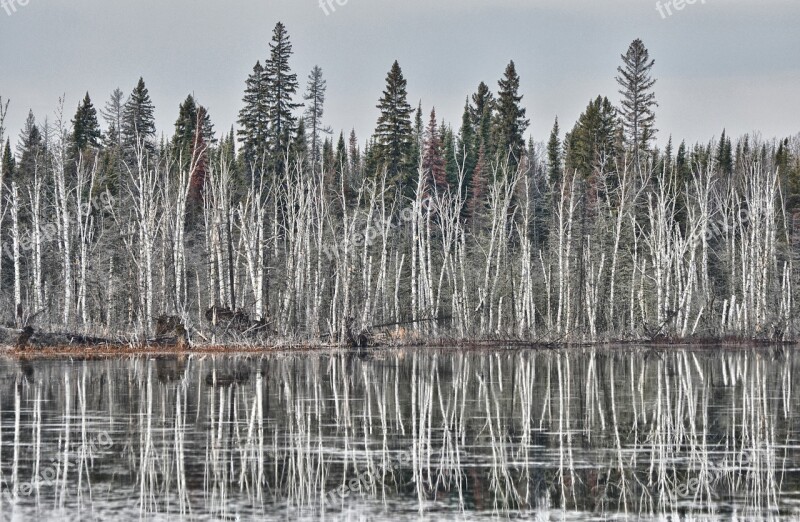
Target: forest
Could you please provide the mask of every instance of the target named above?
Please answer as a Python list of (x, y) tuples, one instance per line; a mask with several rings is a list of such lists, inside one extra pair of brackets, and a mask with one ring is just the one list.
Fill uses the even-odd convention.
[[(454, 125), (437, 118), (435, 107), (412, 106), (400, 63), (391, 64), (383, 93), (376, 93), (379, 116), (372, 136), (333, 130), (325, 121), (326, 82), (321, 67), (312, 68), (304, 86), (291, 67), (292, 45), (286, 26), (276, 24), (266, 58), (257, 62), (246, 79), (237, 128), (218, 132), (207, 109), (190, 94), (178, 108), (174, 129), (156, 129), (153, 102), (142, 77), (128, 94), (117, 88), (99, 109), (87, 92), (71, 117), (70, 100), (58, 99), (54, 117), (30, 114), (15, 141), (2, 123), (10, 101), (0, 98), (0, 242), (0, 322), (11, 329), (77, 333), (133, 343), (175, 334), (195, 344), (333, 344), (468, 342), (579, 343), (727, 338), (790, 341), (798, 337), (794, 289), (800, 282), (795, 261), (800, 251), (800, 135), (771, 138), (721, 134), (704, 143), (686, 143), (657, 128), (655, 60), (638, 38), (621, 55), (615, 76), (620, 91), (592, 98), (576, 122), (563, 130), (556, 119), (550, 136), (531, 137), (515, 62), (509, 62), (495, 87), (482, 81), (466, 98), (462, 120)], [(372, 100), (362, 110), (375, 110)]]

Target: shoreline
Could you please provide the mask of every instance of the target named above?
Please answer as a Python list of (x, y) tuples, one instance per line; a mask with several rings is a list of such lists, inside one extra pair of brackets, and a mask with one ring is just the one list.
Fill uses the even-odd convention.
[(202, 344), (187, 348), (162, 343), (122, 344), (105, 343), (43, 346), (32, 346), (22, 349), (12, 345), (0, 344), (0, 356), (25, 359), (72, 357), (109, 358), (131, 356), (239, 355), (294, 354), (345, 352), (364, 357), (401, 350), (435, 350), (473, 352), (490, 351), (517, 351), (521, 350), (542, 351), (557, 351), (569, 349), (647, 349), (658, 351), (669, 348), (759, 348), (764, 349), (794, 347), (800, 342), (796, 340), (780, 341), (756, 338), (719, 337), (711, 338), (608, 340), (593, 342), (553, 342), (487, 339), (483, 340), (461, 340), (445, 339), (428, 342), (397, 343), (356, 348), (343, 344), (305, 343), (284, 343), (257, 345), (235, 344), (206, 345)]

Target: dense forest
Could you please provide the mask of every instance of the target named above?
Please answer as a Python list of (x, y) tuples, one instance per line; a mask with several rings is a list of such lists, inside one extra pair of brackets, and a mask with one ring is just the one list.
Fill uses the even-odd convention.
[(658, 146), (656, 82), (653, 59), (642, 41), (632, 41), (614, 72), (620, 92), (595, 97), (565, 134), (556, 119), (550, 136), (537, 141), (527, 133), (529, 123), (514, 62), (508, 64), (495, 90), (484, 81), (466, 98), (462, 120), (456, 125), (438, 119), (434, 107), (411, 106), (401, 64), (392, 64), (377, 104), (380, 114), (372, 136), (333, 131), (325, 122), (326, 83), (321, 67), (313, 68), (304, 87), (291, 67), (292, 45), (285, 26), (276, 24), (266, 59), (258, 61), (246, 81), (236, 130), (216, 132), (209, 111), (190, 94), (178, 109), (174, 130), (156, 130), (153, 104), (143, 78), (128, 95), (118, 88), (98, 111), (88, 92), (71, 119), (60, 99), (53, 119), (30, 115), (15, 144), (1, 124), (9, 102), (0, 98), (0, 232), (0, 320), (9, 327), (82, 332), (134, 341), (186, 327), (193, 342), (282, 341), (337, 343), (381, 335), (407, 342), (439, 339), (574, 342), (632, 339), (733, 337), (784, 340), (796, 337), (794, 289), (799, 283), (795, 259), (800, 250), (800, 135), (780, 139), (722, 134), (706, 143), (689, 144), (670, 138)]

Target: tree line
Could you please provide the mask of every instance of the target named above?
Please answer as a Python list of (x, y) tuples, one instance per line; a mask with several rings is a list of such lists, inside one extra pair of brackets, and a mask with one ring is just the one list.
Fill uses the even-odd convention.
[(153, 103), (142, 77), (127, 96), (117, 88), (99, 112), (87, 92), (70, 120), (60, 99), (54, 119), (40, 120), (30, 113), (14, 147), (1, 124), (9, 102), (0, 100), (1, 185), (0, 297), (7, 325), (78, 329), (142, 339), (153, 335), (158, 317), (177, 317), (200, 341), (216, 341), (220, 316), (241, 332), (261, 331), (287, 339), (340, 341), (376, 328), (404, 339), (454, 339), (587, 340), (736, 335), (783, 339), (795, 335), (796, 244), (800, 206), (800, 137), (768, 140), (754, 134), (733, 139), (724, 133), (706, 143), (657, 146), (654, 62), (641, 39), (631, 42), (616, 72), (619, 95), (594, 97), (566, 134), (555, 120), (549, 139), (539, 142), (531, 137), (515, 62), (509, 62), (494, 91), (483, 81), (466, 100), (458, 127), (439, 119), (434, 108), (412, 107), (400, 63), (393, 62), (380, 98), (375, 133), (361, 141), (353, 131), (337, 135), (325, 121), (326, 84), (321, 67), (312, 68), (303, 92), (291, 65), (292, 44), (285, 26), (277, 23), (264, 62), (258, 60), (247, 78), (237, 128), (216, 133), (208, 110), (191, 94), (180, 104), (172, 137), (157, 134)]

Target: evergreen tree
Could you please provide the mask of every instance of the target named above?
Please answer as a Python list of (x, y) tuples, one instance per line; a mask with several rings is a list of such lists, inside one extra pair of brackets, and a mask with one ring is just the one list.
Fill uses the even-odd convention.
[(560, 134), (558, 119), (556, 117), (550, 136), (547, 147), (548, 159), (548, 178), (551, 185), (554, 186), (558, 184), (562, 181), (563, 175), (562, 163), (563, 159), (562, 154), (562, 147), (559, 134)]
[(525, 118), (526, 109), (519, 106), (523, 96), (518, 94), (520, 79), (516, 71), (514, 62), (512, 60), (506, 68), (503, 79), (499, 81), (498, 99), (496, 105), (497, 111), (494, 117), (492, 133), (493, 141), (493, 152), (497, 154), (503, 159), (508, 155), (511, 165), (516, 166), (523, 157), (525, 150), (524, 134), (530, 122)]
[(733, 165), (732, 144), (730, 138), (726, 136), (726, 131), (723, 130), (718, 144), (715, 157), (720, 173), (729, 176), (733, 174)]
[(181, 154), (184, 159), (191, 157), (191, 151), (196, 139), (196, 132), (198, 128), (198, 118), (202, 112), (202, 118), (199, 126), (204, 142), (209, 145), (215, 144), (217, 140), (214, 135), (213, 125), (206, 109), (196, 103), (196, 101), (192, 95), (188, 95), (186, 99), (179, 107), (179, 116), (175, 123), (175, 133), (172, 140), (172, 145), (176, 154)]
[(322, 76), (322, 69), (315, 65), (308, 78), (307, 90), (304, 98), (306, 102), (306, 109), (304, 115), (305, 123), (310, 139), (311, 160), (312, 172), (316, 172), (321, 159), (320, 152), (321, 143), (320, 138), (320, 134), (332, 134), (332, 128), (322, 125), (322, 119), (324, 112), (325, 93), (327, 85)]
[(446, 175), (445, 162), (443, 155), (443, 148), (439, 130), (437, 127), (435, 108), (431, 111), (429, 123), (425, 132), (425, 138), (422, 162), (423, 171), (426, 177), (425, 186), (429, 193), (438, 192), (444, 192), (448, 186)]
[(442, 139), (443, 153), (443, 158), (445, 162), (446, 179), (450, 187), (454, 190), (458, 187), (459, 179), (459, 166), (456, 161), (456, 137), (451, 126), (443, 124), (443, 131), (439, 133)]
[(415, 113), (412, 142), (412, 151), (410, 156), (416, 167), (421, 159), (423, 153), (425, 140), (425, 128), (423, 124), (422, 105), (420, 100)]
[(410, 117), (412, 110), (407, 100), (407, 83), (403, 76), (399, 63), (395, 61), (386, 79), (386, 87), (377, 107), (381, 110), (375, 133), (377, 157), (381, 165), (387, 169), (388, 180), (407, 191), (414, 188), (410, 186), (411, 173), (413, 169), (415, 160), (412, 156), (413, 152), (413, 136)]
[(25, 125), (20, 135), (17, 147), (17, 154), (19, 158), (19, 162), (16, 166), (15, 170), (16, 174), (15, 178), (20, 182), (32, 180), (36, 171), (41, 165), (45, 152), (45, 146), (42, 135), (37, 125), (32, 111), (29, 112)]
[(79, 103), (76, 114), (72, 122), (73, 127), (72, 140), (75, 148), (75, 152), (83, 151), (89, 147), (99, 147), (99, 141), (101, 137), (101, 133), (97, 117), (97, 112), (92, 103), (88, 91), (81, 103)]
[(258, 60), (246, 82), (245, 93), (243, 99), (244, 106), (239, 113), (238, 123), (240, 128), (238, 132), (238, 138), (242, 146), (242, 159), (248, 168), (255, 166), (255, 170), (259, 170), (262, 163), (267, 158), (269, 134), (268, 129), (269, 125), (267, 96), (267, 80), (264, 69)]
[(476, 144), (476, 151), (482, 144), (488, 149), (491, 138), (491, 125), (495, 103), (494, 97), (486, 84), (482, 81), (478, 87), (477, 92), (472, 95), (472, 103), (470, 110), (473, 127), (475, 128), (478, 138)]
[(303, 105), (292, 102), (296, 94), (298, 87), (297, 75), (292, 73), (289, 64), (289, 60), (292, 54), (292, 45), (284, 25), (278, 21), (274, 29), (272, 41), (270, 45), (270, 57), (265, 64), (264, 71), (267, 83), (267, 101), (269, 124), (269, 135), (271, 139), (271, 164), (276, 175), (282, 174), (284, 168), (285, 156), (288, 147), (296, 131), (297, 121), (292, 111)]
[(477, 149), (475, 128), (473, 124), (468, 100), (467, 99), (462, 116), (462, 121), (457, 143), (456, 155), (464, 172), (464, 184), (462, 196), (466, 197), (468, 189), (477, 161)]
[(143, 78), (140, 77), (139, 81), (126, 102), (124, 107), (121, 133), (123, 146), (128, 158), (132, 158), (137, 148), (141, 145), (147, 152), (155, 152), (155, 131), (154, 108)]
[(111, 147), (121, 147), (122, 141), (121, 131), (123, 122), (124, 100), (124, 92), (117, 87), (112, 93), (109, 100), (101, 111), (101, 114), (107, 126), (107, 130), (105, 136), (105, 142), (106, 148)]
[(311, 155), (309, 154), (308, 137), (306, 131), (305, 123), (303, 119), (300, 119), (298, 123), (291, 147), (290, 157), (290, 161), (303, 162), (304, 165), (306, 161), (311, 161)]
[(7, 139), (5, 145), (2, 156), (2, 163), (0, 163), (0, 188), (3, 184), (7, 184), (14, 179), (16, 163), (15, 158), (11, 150), (10, 139)]
[(567, 146), (567, 152), (565, 162), (567, 170), (571, 173), (576, 172), (584, 179), (588, 179), (600, 171), (607, 172), (606, 166), (611, 163), (615, 155), (615, 140), (617, 129), (615, 116), (616, 112), (607, 98), (599, 96), (594, 100), (590, 101), (586, 109), (580, 116), (575, 126), (565, 139)]
[(619, 75), (616, 79), (621, 88), (619, 92), (622, 96), (620, 112), (625, 133), (626, 142), (636, 165), (641, 170), (647, 153), (656, 133), (654, 107), (658, 106), (655, 98), (655, 94), (652, 90), (657, 80), (651, 78), (651, 70), (655, 61), (650, 59), (648, 51), (640, 39), (636, 39), (630, 45), (626, 54), (621, 56), (623, 63), (618, 69)]

